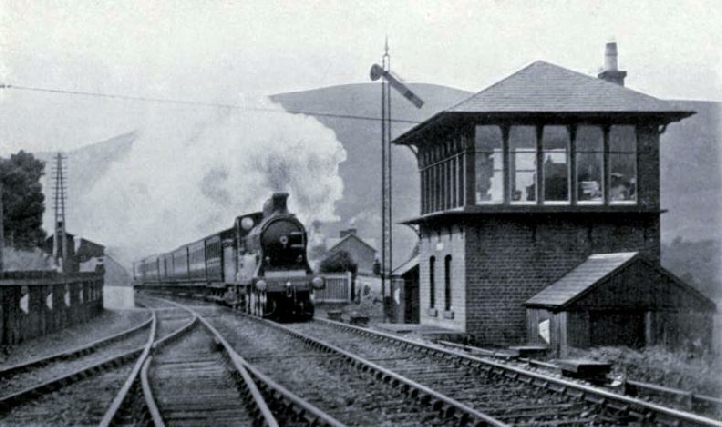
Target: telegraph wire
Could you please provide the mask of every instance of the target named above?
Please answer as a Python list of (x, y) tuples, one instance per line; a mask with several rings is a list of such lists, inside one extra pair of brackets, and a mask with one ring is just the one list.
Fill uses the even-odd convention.
[[(370, 121), (381, 121), (381, 118), (344, 114), (330, 113), (300, 110), (276, 110), (268, 108), (248, 107), (243, 105), (197, 101), (192, 101), (127, 95), (113, 94), (98, 92), (81, 91), (63, 90), (4, 84), (0, 84), (0, 89), (12, 89), (20, 91), (39, 92), (46, 93), (83, 96), (133, 101), (150, 102), (154, 103), (167, 104), (200, 106), (218, 108), (234, 109), (243, 111), (302, 114), (306, 115), (333, 118), (348, 119)], [(401, 119), (394, 119), (393, 122), (398, 123), (403, 123), (418, 124), (422, 121)]]

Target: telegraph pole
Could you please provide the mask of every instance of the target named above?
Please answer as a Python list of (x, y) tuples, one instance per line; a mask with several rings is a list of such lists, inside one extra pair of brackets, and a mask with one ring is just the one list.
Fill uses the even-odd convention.
[[(392, 268), (392, 205), (392, 188), (391, 153), (391, 103), (389, 86), (388, 81), (384, 79), (382, 82), (382, 235), (382, 263), (381, 267), (382, 279), (382, 296), (383, 318), (385, 323), (388, 316), (388, 312), (386, 302), (386, 288), (387, 272), (390, 273)], [(382, 67), (385, 73), (390, 70), (390, 57), (388, 45), (388, 38), (386, 38), (384, 54), (382, 57)]]
[(0, 183), (0, 274), (4, 268), (4, 245), (5, 247), (4, 240), (4, 211), (2, 199), (3, 189), (3, 185), (1, 180)]
[(55, 263), (59, 270), (64, 273), (69, 271), (68, 249), (66, 235), (65, 213), (66, 197), (65, 166), (63, 161), (67, 158), (59, 152), (56, 157), (54, 180), (54, 222), (53, 255)]
[(373, 64), (370, 73), (371, 81), (382, 79), (381, 90), (381, 116), (382, 171), (382, 236), (381, 259), (381, 289), (384, 323), (387, 319), (386, 294), (386, 282), (391, 273), (393, 260), (392, 253), (393, 249), (392, 232), (393, 221), (392, 208), (392, 156), (391, 143), (392, 139), (391, 98), (390, 88), (393, 87), (418, 108), (423, 105), (423, 101), (391, 74), (391, 63), (387, 36), (385, 43), (384, 53), (382, 57), (382, 65)]

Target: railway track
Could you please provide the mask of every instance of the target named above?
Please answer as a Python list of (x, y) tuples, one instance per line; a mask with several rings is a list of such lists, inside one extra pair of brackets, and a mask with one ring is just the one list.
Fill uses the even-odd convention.
[[(175, 307), (169, 306), (165, 308), (153, 308), (149, 320), (138, 327), (103, 339), (78, 349), (6, 369), (3, 385), (8, 385), (0, 398), (0, 425), (36, 424), (40, 422), (49, 425), (95, 425), (126, 424), (124, 421), (150, 419), (147, 408), (135, 396), (132, 389), (140, 389), (139, 372), (154, 343), (165, 340), (177, 333), (179, 323), (188, 323), (189, 314)], [(143, 334), (142, 329), (149, 329), (148, 334)], [(164, 337), (157, 341), (156, 336)]]
[(426, 345), (368, 329), (322, 320), (317, 320), (311, 323), (290, 325), (289, 329), (298, 334), (311, 335), (339, 348), (364, 358), (369, 361), (487, 415), (505, 424), (520, 425), (682, 425), (698, 426), (721, 425), (718, 421), (635, 399), (610, 393), (600, 389), (578, 384), (562, 379), (509, 366), (487, 359), (458, 354), (435, 346)]
[(160, 419), (164, 425), (210, 425), (243, 426), (255, 424), (254, 415), (239, 397), (239, 392), (232, 364), (216, 346), (213, 334), (202, 325), (195, 324), (181, 339), (169, 344), (148, 359), (143, 371), (143, 380), (145, 393), (148, 399), (152, 396), (154, 418), (158, 426)]
[[(97, 408), (89, 399), (107, 399), (105, 404), (113, 398), (112, 394), (108, 395), (107, 390), (112, 390), (111, 384), (116, 383), (118, 379), (127, 376), (122, 366), (137, 357), (142, 351), (143, 343), (149, 341), (148, 336), (142, 332), (148, 328), (152, 333), (155, 325), (155, 316), (151, 315), (147, 321), (137, 326), (78, 348), (6, 368), (0, 371), (3, 387), (0, 395), (0, 423), (11, 424), (42, 420), (63, 422), (73, 419), (76, 414), (79, 420), (91, 418), (97, 414)], [(80, 410), (70, 412), (63, 409), (76, 397)], [(78, 393), (87, 386), (90, 380), (97, 393)], [(103, 377), (95, 383), (87, 378), (94, 379)], [(101, 417), (105, 408), (101, 407)]]
[(100, 423), (102, 427), (113, 425), (148, 425), (152, 423), (152, 411), (143, 395), (142, 378), (142, 370), (151, 358), (151, 351), (179, 337), (197, 321), (196, 316), (186, 310), (171, 304), (160, 301), (144, 301), (144, 305), (151, 307), (156, 315), (156, 325), (154, 339), (148, 343), (135, 364), (132, 371), (115, 397)]
[[(210, 343), (208, 333), (192, 332), (166, 354), (160, 353), (161, 365), (143, 368), (148, 375), (146, 396), (157, 425), (230, 424), (230, 418), (234, 417), (247, 425), (248, 415), (238, 403), (231, 404), (234, 393), (228, 376), (234, 376), (236, 387), (242, 390), (242, 400), (252, 413), (264, 413), (257, 408), (266, 407), (270, 418), (256, 419), (253, 424), (306, 425), (387, 425), (416, 426), (421, 425), (452, 426), (459, 425), (459, 418), (440, 410), (438, 405), (423, 398), (434, 393), (411, 387), (402, 390), (370, 372), (349, 355), (333, 354), (333, 350), (291, 336), (272, 323), (265, 323), (249, 317), (237, 317), (230, 312), (213, 309), (207, 319), (199, 314), (199, 319), (215, 337), (214, 341), (224, 350), (224, 359), (231, 362), (232, 368), (224, 367), (217, 357), (202, 349)], [(461, 419), (481, 425), (499, 425), (469, 410)], [(211, 387), (194, 387), (195, 393), (187, 393), (188, 378), (183, 379), (179, 374), (193, 375), (194, 383)], [(195, 312), (208, 310), (195, 306)]]
[[(344, 425), (385, 425), (416, 426), (420, 425), (451, 426), (459, 425), (459, 419), (440, 411), (438, 405), (431, 404), (425, 399), (416, 397), (424, 393), (411, 385), (405, 390), (394, 386), (353, 358), (335, 351), (319, 343), (294, 337), (275, 324), (244, 316), (232, 318), (227, 316), (211, 320), (250, 366), (254, 376), (268, 378), (283, 385), (290, 393), (327, 414), (338, 423)], [(465, 419), (478, 419), (471, 411)]]
[[(187, 308), (194, 316), (194, 324), (164, 343), (156, 343), (157, 355), (146, 360), (142, 372), (142, 385), (144, 398), (155, 425), (261, 425), (273, 427), (280, 425), (269, 409), (268, 401), (276, 408), (284, 408), (283, 419), (306, 425), (309, 418), (303, 415), (317, 412), (316, 408), (307, 405), (303, 402), (297, 401), (278, 385), (261, 379), (254, 381), (246, 370), (247, 364), (233, 349), (224, 338), (206, 319), (216, 316), (217, 308)], [(268, 400), (260, 393), (257, 383), (262, 384), (267, 393)], [(314, 420), (325, 420), (323, 413)], [(199, 311), (204, 311), (207, 316), (201, 316)], [(319, 425), (330, 425), (327, 421)]]
[[(436, 346), (424, 345), (398, 337), (333, 322), (319, 321), (304, 324), (280, 325), (213, 307), (196, 306), (189, 308), (156, 300), (153, 307), (159, 339), (150, 338), (140, 352), (122, 366), (106, 370), (94, 379), (80, 381), (49, 397), (37, 399), (38, 405), (19, 405), (23, 410), (0, 420), (0, 425), (49, 420), (52, 424), (154, 425), (414, 425), (454, 426), (459, 425), (555, 425), (722, 425), (715, 421), (628, 398), (484, 359), (455, 353)], [(105, 414), (97, 408), (108, 406), (107, 390), (119, 390)], [(73, 402), (73, 415), (56, 409)], [(89, 395), (105, 402), (104, 406), (90, 401)]]

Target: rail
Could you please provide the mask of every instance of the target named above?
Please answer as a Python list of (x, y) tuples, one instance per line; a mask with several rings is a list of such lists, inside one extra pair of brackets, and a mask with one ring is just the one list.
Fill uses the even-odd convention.
[(362, 334), (372, 334), (388, 340), (403, 343), (409, 346), (435, 351), (439, 353), (472, 361), (510, 375), (526, 377), (530, 381), (535, 381), (550, 389), (556, 389), (568, 395), (576, 395), (592, 401), (604, 401), (609, 406), (615, 406), (626, 409), (644, 419), (651, 417), (658, 419), (669, 420), (671, 424), (701, 426), (713, 426), (722, 427), (722, 422), (687, 412), (643, 401), (638, 399), (609, 392), (598, 388), (576, 383), (559, 378), (550, 377), (512, 366), (507, 365), (488, 359), (452, 351), (437, 345), (418, 342), (383, 332), (337, 322), (325, 319), (316, 319), (317, 321), (324, 322), (340, 327), (354, 330)]
[(156, 311), (153, 309), (153, 321), (148, 340), (144, 346), (141, 354), (138, 358), (131, 373), (127, 378), (121, 389), (114, 399), (107, 411), (105, 413), (99, 425), (102, 427), (109, 427), (117, 415), (131, 388), (137, 379), (141, 369), (152, 348), (152, 346), (155, 341), (157, 321)]
[(113, 335), (102, 338), (88, 344), (63, 351), (50, 356), (33, 359), (27, 362), (0, 369), (0, 378), (8, 377), (32, 368), (43, 366), (47, 364), (62, 360), (67, 360), (79, 357), (93, 352), (103, 346), (122, 339), (138, 331), (151, 325), (153, 321), (152, 314), (147, 320), (138, 325), (132, 327)]
[(384, 382), (391, 383), (413, 391), (414, 395), (420, 399), (430, 401), (433, 406), (441, 406), (445, 408), (444, 412), (450, 414), (456, 411), (462, 414), (463, 418), (476, 420), (475, 425), (502, 427), (506, 424), (490, 416), (467, 406), (462, 403), (441, 394), (425, 386), (391, 371), (372, 362), (368, 361), (342, 349), (318, 339), (307, 336), (283, 325), (271, 322), (264, 319), (257, 320), (279, 329), (312, 345), (326, 349), (326, 351), (338, 354), (350, 361), (352, 365), (360, 369), (374, 372), (376, 377)]
[[(143, 353), (143, 348), (137, 348), (115, 356), (109, 357), (101, 361), (47, 381), (35, 386), (29, 387), (9, 395), (0, 398), (0, 413), (4, 413), (10, 410), (16, 405), (38, 397), (47, 394), (51, 393), (63, 387), (81, 380), (89, 376), (94, 375), (125, 363), (136, 358)], [(154, 334), (155, 328), (155, 314), (154, 312), (151, 321), (151, 333), (148, 342), (152, 343), (151, 338)]]
[[(260, 416), (262, 423), (268, 427), (278, 427), (278, 423), (272, 414), (260, 392), (246, 369), (247, 364), (235, 351), (220, 333), (202, 316), (193, 310), (180, 304), (158, 298), (154, 298), (182, 308), (193, 314), (198, 321), (212, 334), (227, 354), (232, 364), (243, 380), (244, 385), (252, 398)], [(144, 367), (145, 375), (143, 382), (143, 388), (147, 406), (157, 426), (165, 425), (150, 388), (147, 373), (148, 367)]]

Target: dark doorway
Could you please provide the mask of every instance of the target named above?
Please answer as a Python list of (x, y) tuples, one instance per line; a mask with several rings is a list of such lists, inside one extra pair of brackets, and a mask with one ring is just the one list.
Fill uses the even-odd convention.
[(420, 323), (420, 307), (419, 284), (419, 267), (417, 266), (402, 276), (404, 280), (404, 323), (411, 324), (416, 324)]
[(624, 345), (632, 347), (640, 347), (645, 344), (644, 313), (604, 312), (590, 312), (590, 346), (597, 346), (610, 345), (608, 346)]

